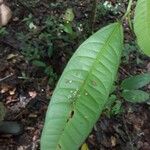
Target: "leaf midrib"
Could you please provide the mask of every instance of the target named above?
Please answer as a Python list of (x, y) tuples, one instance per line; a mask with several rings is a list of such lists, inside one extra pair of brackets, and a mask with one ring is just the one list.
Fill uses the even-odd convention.
[[(118, 23), (119, 24), (115, 26), (109, 37), (106, 41), (105, 43), (99, 52), (94, 62), (93, 63), (93, 64), (90, 68), (89, 73), (88, 71), (87, 76), (85, 79), (83, 83), (80, 87), (79, 89), (79, 93), (77, 94), (81, 95), (85, 93), (83, 93), (85, 88), (85, 87), (88, 82), (89, 78), (91, 77), (92, 73), (95, 68), (95, 65), (99, 62), (97, 61), (101, 58), (99, 57), (103, 55), (102, 54), (108, 44), (109, 42), (110, 44), (110, 40), (111, 41), (114, 34), (119, 27), (121, 25)], [(71, 121), (69, 120), (66, 124), (63, 130), (63, 133), (61, 134), (57, 144), (56, 143), (56, 148), (57, 148), (59, 143), (60, 143), (62, 136), (65, 131), (67, 124)], [(76, 103), (72, 104), (75, 105), (75, 108), (73, 105), (73, 109), (76, 109)], [(79, 98), (76, 99), (76, 100), (77, 101)]]

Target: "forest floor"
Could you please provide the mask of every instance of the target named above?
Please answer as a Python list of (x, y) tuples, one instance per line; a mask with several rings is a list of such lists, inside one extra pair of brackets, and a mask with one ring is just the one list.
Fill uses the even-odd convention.
[[(39, 145), (41, 133), (43, 127), (46, 111), (52, 94), (56, 84), (61, 74), (69, 59), (77, 48), (91, 33), (90, 26), (93, 26), (94, 30), (95, 31), (121, 17), (125, 11), (127, 4), (126, 0), (123, 1), (116, 10), (106, 11), (99, 3), (99, 6), (97, 14), (93, 24), (89, 23), (92, 6), (90, 0), (85, 1), (81, 0), (81, 1), (76, 0), (72, 1), (55, 0), (50, 2), (46, 0), (41, 1), (37, 0), (32, 0), (28, 2), (21, 0), (12, 1), (8, 0), (7, 3), (13, 11), (13, 16), (9, 24), (4, 28), (0, 28), (0, 100), (4, 105), (6, 109), (6, 113), (4, 119), (6, 121), (16, 121), (23, 126), (22, 131), (16, 135), (0, 133), (0, 150), (39, 150)], [(120, 98), (113, 108), (113, 112), (104, 111), (85, 142), (90, 150), (150, 150), (150, 109), (148, 103), (133, 104), (133, 103), (126, 102)], [(150, 71), (150, 59), (143, 55), (137, 52), (137, 46), (134, 41), (134, 36), (131, 32), (125, 23), (125, 47), (120, 68), (119, 68), (117, 84), (127, 77), (137, 74)], [(74, 36), (71, 35), (62, 31), (63, 18), (67, 8), (73, 8), (73, 12), (75, 16), (72, 26), (75, 34)], [(112, 0), (112, 6), (119, 4), (119, 0), (117, 1)], [(150, 92), (150, 86), (148, 86), (146, 90)]]

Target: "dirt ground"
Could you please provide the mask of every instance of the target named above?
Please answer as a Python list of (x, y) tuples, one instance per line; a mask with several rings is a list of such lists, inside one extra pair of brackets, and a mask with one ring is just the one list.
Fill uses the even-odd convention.
[[(89, 35), (87, 27), (91, 9), (90, 0), (84, 1), (63, 1), (59, 0), (51, 2), (47, 0), (40, 1), (37, 3), (32, 3), (32, 6), (25, 2), (20, 0), (13, 1), (7, 1), (7, 3), (11, 8), (13, 12), (13, 17), (9, 24), (6, 27), (8, 34), (0, 38), (0, 101), (3, 102), (6, 109), (5, 121), (15, 121), (22, 125), (22, 129), (18, 135), (15, 135), (0, 133), (0, 150), (39, 150), (39, 145), (41, 133), (43, 127), (45, 115), (53, 90), (67, 62), (75, 50)], [(148, 103), (136, 104), (129, 103), (121, 99), (122, 103), (123, 112), (119, 114), (113, 115), (110, 117), (104, 112), (99, 120), (95, 125), (89, 136), (85, 142), (88, 146), (90, 150), (150, 150), (150, 109)], [(30, 14), (34, 15), (34, 21), (36, 25), (40, 27), (40, 32), (44, 32), (42, 26), (43, 28), (44, 17), (51, 16), (53, 15), (57, 21), (68, 7), (73, 7), (76, 18), (73, 24), (74, 28), (78, 22), (83, 22), (84, 31), (78, 34), (79, 36), (74, 40), (68, 42), (67, 39), (53, 41), (55, 51), (50, 59), (44, 56), (42, 59), (52, 67), (57, 76), (51, 85), (48, 82), (48, 78), (39, 67), (36, 66), (26, 59), (21, 50), (24, 44), (18, 40), (18, 33), (24, 32), (25, 35), (30, 35), (31, 33), (27, 28), (22, 20)], [(133, 51), (129, 56), (129, 59), (127, 63), (124, 62), (122, 57), (122, 63), (119, 69), (117, 85), (122, 81), (122, 80), (130, 75), (139, 74), (143, 72), (150, 71), (150, 59)], [(95, 30), (113, 21), (122, 15), (122, 11), (116, 15), (110, 13), (105, 16), (103, 16), (95, 22)], [(126, 34), (125, 43), (129, 43), (133, 40), (133, 36), (127, 27), (125, 31)], [(124, 1), (121, 10), (125, 9), (126, 1)], [(139, 57), (142, 63), (137, 64), (136, 61)], [(50, 8), (50, 3), (58, 4)], [(31, 41), (39, 40), (32, 36)], [(145, 90), (150, 91), (150, 85)]]

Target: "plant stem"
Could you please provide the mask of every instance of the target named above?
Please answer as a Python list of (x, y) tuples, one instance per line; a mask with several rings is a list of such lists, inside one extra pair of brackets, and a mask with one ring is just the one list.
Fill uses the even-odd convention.
[(126, 13), (124, 15), (122, 18), (123, 21), (127, 16), (128, 18), (131, 11), (131, 7), (133, 2), (133, 0), (129, 0), (129, 1)]
[(127, 19), (129, 26), (131, 30), (133, 29), (132, 26), (130, 14), (131, 10), (131, 5), (132, 7), (133, 0), (129, 0), (128, 6), (126, 12), (122, 18), (122, 21), (126, 19)]
[(91, 17), (90, 21), (91, 31), (93, 33), (94, 26), (96, 17), (97, 7), (98, 0), (93, 0), (93, 4), (92, 9)]

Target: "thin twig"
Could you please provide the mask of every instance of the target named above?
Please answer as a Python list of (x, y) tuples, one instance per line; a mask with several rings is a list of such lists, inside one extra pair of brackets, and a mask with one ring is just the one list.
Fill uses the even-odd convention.
[(133, 2), (133, 0), (129, 0), (128, 6), (126, 12), (122, 18), (123, 19), (127, 17), (129, 16), (127, 15), (129, 15), (131, 11), (131, 7)]
[(128, 6), (125, 14), (123, 15), (122, 20), (122, 21), (127, 19), (127, 20), (129, 24), (130, 29), (132, 30), (134, 28), (132, 26), (130, 12), (131, 14), (131, 8), (133, 1), (134, 0), (129, 0)]
[(13, 74), (11, 74), (5, 77), (0, 79), (0, 83), (1, 82), (13, 76)]
[(129, 76), (133, 76), (128, 72), (124, 69), (124, 68), (120, 66), (119, 69), (127, 75)]
[(97, 6), (98, 0), (93, 0), (93, 4), (92, 9), (90, 22), (91, 30), (92, 33), (94, 29), (94, 26), (96, 18)]

